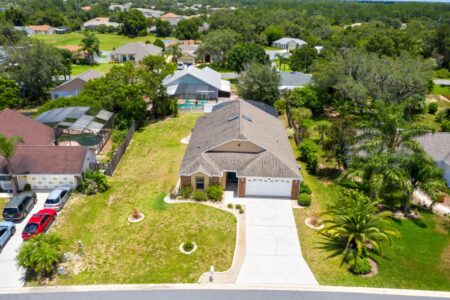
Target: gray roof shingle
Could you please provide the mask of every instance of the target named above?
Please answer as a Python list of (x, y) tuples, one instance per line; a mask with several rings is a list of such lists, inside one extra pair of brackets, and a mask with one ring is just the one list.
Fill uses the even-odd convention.
[(446, 163), (450, 165), (450, 133), (446, 132), (437, 132), (435, 133), (429, 133), (417, 138), (417, 140), (432, 159), (437, 162), (441, 161)]
[[(191, 175), (199, 170), (210, 176), (222, 176), (223, 170), (236, 170), (239, 176), (270, 177), (300, 178), (299, 169), (283, 126), (276, 117), (245, 101), (236, 100), (227, 102), (209, 114), (198, 119), (192, 133), (190, 141), (179, 172), (180, 175)], [(248, 141), (260, 147), (263, 151), (256, 153), (214, 152), (210, 150), (231, 141)]]
[(147, 44), (142, 42), (132, 42), (118, 48), (111, 52), (111, 55), (135, 55), (136, 60), (141, 60), (145, 57), (151, 55), (161, 55), (162, 53), (162, 48), (156, 46), (151, 44)]

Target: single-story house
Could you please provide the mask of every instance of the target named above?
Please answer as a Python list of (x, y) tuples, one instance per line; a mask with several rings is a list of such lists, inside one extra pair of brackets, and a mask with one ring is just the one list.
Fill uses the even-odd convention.
[(111, 52), (111, 59), (120, 63), (123, 63), (128, 61), (139, 62), (145, 57), (151, 55), (162, 55), (163, 49), (157, 46), (151, 44), (147, 44), (142, 42), (132, 42), (117, 48)]
[(286, 37), (282, 38), (273, 42), (272, 46), (278, 48), (286, 49), (289, 50), (293, 50), (301, 47), (307, 44), (308, 43), (303, 40), (294, 38), (293, 38)]
[(108, 27), (112, 27), (116, 28), (119, 27), (120, 24), (115, 22), (110, 22), (108, 17), (98, 17), (88, 21), (83, 24), (83, 28), (87, 29), (91, 29), (95, 30), (98, 26), (103, 25)]
[(434, 84), (444, 86), (450, 86), (450, 80), (448, 79), (435, 79), (433, 80)]
[(160, 17), (161, 20), (169, 22), (172, 26), (176, 26), (178, 23), (180, 21), (184, 19), (185, 19), (185, 17), (180, 15), (177, 15), (173, 13), (170, 12), (165, 14)]
[(450, 188), (450, 133), (446, 132), (438, 132), (434, 133), (428, 133), (416, 139), (422, 146), (427, 153), (443, 171), (445, 181)]
[(197, 49), (198, 51), (199, 46), (195, 44), (180, 44), (179, 48), (182, 54), (181, 56), (177, 58), (177, 62), (181, 62), (188, 66), (197, 64), (196, 63), (197, 56), (196, 53)]
[(29, 34), (30, 35), (40, 35), (38, 34), (45, 35), (51, 35), (55, 33), (55, 28), (51, 26), (47, 25), (28, 25), (30, 26), (26, 26), (27, 31)]
[(281, 83), (279, 89), (281, 91), (292, 90), (296, 88), (301, 88), (311, 83), (312, 83), (312, 76), (311, 74), (307, 74), (300, 72), (282, 72), (284, 71), (280, 72), (279, 73), (281, 77)]
[(65, 34), (70, 32), (70, 28), (65, 26), (59, 26), (61, 27), (56, 27), (54, 30), (55, 34)]
[(251, 103), (241, 100), (234, 100), (225, 102), (215, 106), (212, 112), (198, 119), (191, 136), (179, 173), (181, 186), (190, 186), (195, 190), (204, 190), (211, 184), (218, 184), (226, 189), (236, 191), (238, 197), (269, 197), (297, 199), (301, 178), (298, 165), (296, 161), (284, 127), (277, 117), (274, 109), (269, 106), (256, 106)]
[(118, 10), (123, 11), (128, 10), (132, 7), (133, 3), (129, 2), (130, 3), (120, 4), (113, 4), (109, 6), (109, 10), (114, 11)]
[(89, 81), (93, 79), (99, 78), (103, 76), (103, 74), (97, 71), (93, 70), (89, 70), (79, 75), (74, 77), (73, 77), (67, 81), (61, 84), (50, 92), (51, 96), (51, 99), (55, 99), (63, 97), (69, 97), (78, 95), (83, 89), (85, 84)]
[(208, 67), (201, 69), (191, 66), (190, 66), (182, 70), (176, 72), (172, 75), (167, 77), (163, 80), (163, 84), (166, 86), (168, 94), (179, 98), (190, 99), (199, 99), (210, 100), (217, 99), (221, 97), (230, 98), (231, 87), (230, 82), (221, 79), (221, 74)]
[(83, 172), (89, 168), (89, 164), (95, 162), (95, 151), (84, 147), (63, 147), (55, 145), (55, 130), (49, 127), (10, 109), (0, 110), (0, 134), (8, 137), (17, 136), (22, 137), (23, 142), (18, 145), (12, 160), (13, 172), (13, 178), (9, 177), (6, 161), (5, 157), (0, 157), (0, 188), (7, 191), (12, 190), (11, 185), (14, 183), (19, 190), (22, 190), (26, 184), (30, 184), (33, 189), (50, 189), (62, 186), (70, 186), (74, 188), (80, 183)]
[(138, 10), (147, 18), (159, 18), (165, 13), (162, 11), (152, 9), (140, 8), (135, 8)]

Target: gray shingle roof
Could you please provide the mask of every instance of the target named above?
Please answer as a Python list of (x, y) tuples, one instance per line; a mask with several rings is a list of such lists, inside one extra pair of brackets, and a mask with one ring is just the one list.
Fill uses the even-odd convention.
[(450, 133), (444, 132), (437, 132), (435, 133), (429, 133), (417, 138), (417, 140), (432, 159), (437, 162), (441, 161), (446, 163), (450, 165)]
[(283, 37), (285, 38), (282, 38), (273, 42), (275, 44), (286, 44), (292, 41), (296, 43), (297, 45), (301, 45), (308, 44), (303, 40), (295, 38)]
[[(206, 116), (199, 118), (193, 130), (188, 148), (185, 154), (179, 174), (184, 175), (191, 175), (199, 170), (210, 176), (221, 176), (224, 170), (236, 170), (238, 176), (270, 177), (300, 178), (299, 169), (283, 126), (277, 118), (255, 106), (245, 101), (236, 100), (225, 103)], [(262, 148), (262, 152), (254, 153), (218, 152), (211, 151), (215, 148), (230, 141), (248, 141)]]
[(190, 66), (180, 71), (176, 72), (172, 75), (165, 78), (163, 84), (167, 87), (177, 84), (176, 82), (186, 75), (190, 75), (211, 86), (220, 91), (230, 92), (230, 85), (228, 81), (221, 79), (221, 74), (212, 69), (208, 67), (201, 69), (197, 68), (194, 66)]
[(95, 70), (88, 70), (77, 76), (72, 77), (72, 78), (56, 87), (55, 90), (59, 89), (74, 81), (78, 79), (83, 81), (86, 82), (87, 82), (93, 79), (99, 78), (103, 76), (103, 73), (101, 73)]
[(145, 57), (149, 55), (161, 55), (162, 51), (162, 48), (156, 46), (151, 44), (147, 44), (142, 42), (132, 42), (118, 48), (111, 52), (111, 55), (135, 55), (136, 60), (140, 60)]
[(281, 88), (286, 87), (301, 87), (311, 83), (312, 81), (312, 76), (311, 74), (307, 74), (300, 72), (280, 72), (281, 80)]

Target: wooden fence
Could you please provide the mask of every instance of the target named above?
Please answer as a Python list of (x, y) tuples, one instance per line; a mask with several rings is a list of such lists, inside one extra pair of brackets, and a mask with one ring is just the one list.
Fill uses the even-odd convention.
[(89, 167), (93, 170), (101, 170), (103, 171), (105, 175), (112, 176), (127, 148), (132, 139), (133, 136), (136, 130), (137, 126), (136, 122), (133, 122), (123, 143), (118, 147), (116, 151), (113, 155), (111, 159), (108, 163), (91, 163)]

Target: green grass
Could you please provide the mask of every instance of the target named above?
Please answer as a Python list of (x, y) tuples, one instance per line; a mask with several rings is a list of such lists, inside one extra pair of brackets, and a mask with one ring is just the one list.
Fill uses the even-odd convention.
[(104, 64), (84, 65), (72, 65), (72, 70), (71, 75), (74, 76), (78, 75), (85, 72), (89, 70), (95, 70), (105, 74), (109, 72), (114, 65), (115, 64), (110, 63), (106, 63)]
[(443, 86), (435, 84), (434, 84), (432, 92), (432, 94), (443, 95), (450, 95), (450, 86)]
[(280, 67), (279, 59), (277, 59), (273, 60), (273, 61), (277, 67), (280, 71), (286, 71), (290, 72), (291, 70), (290, 65), (287, 63), (282, 63)]
[[(181, 138), (188, 136), (199, 114), (183, 114), (176, 118), (171, 118), (147, 125), (136, 133), (114, 176), (110, 179), (111, 189), (105, 193), (92, 196), (72, 198), (60, 216), (53, 230), (62, 236), (66, 242), (65, 251), (76, 251), (78, 239), (84, 243), (84, 253), (83, 257), (85, 269), (78, 275), (58, 278), (50, 283), (66, 285), (74, 284), (143, 283), (195, 283), (203, 272), (208, 271), (212, 264), (217, 271), (224, 271), (231, 266), (236, 236), (236, 218), (229, 213), (200, 204), (166, 204), (162, 198), (174, 187), (178, 177), (177, 173), (187, 146), (180, 143)], [(198, 249), (193, 255), (184, 255), (178, 251), (179, 244), (189, 240), (198, 244)], [(145, 214), (144, 222), (129, 225), (127, 218), (135, 208)]]
[[(441, 128), (441, 123), (440, 123), (436, 121), (436, 117), (437, 113), (435, 114), (430, 114), (427, 112), (424, 113), (416, 116), (415, 115), (413, 120), (414, 124), (421, 126), (425, 126), (440, 132)], [(436, 94), (432, 94), (432, 95), (427, 96), (427, 99), (434, 99), (434, 100), (438, 105), (438, 107), (439, 111), (445, 109), (450, 108), (450, 100), (446, 100)], [(427, 101), (427, 105), (432, 102), (431, 101)]]
[[(96, 33), (100, 43), (100, 50), (110, 51), (114, 49), (130, 42), (135, 42), (140, 41), (144, 42), (148, 41), (153, 43), (156, 39), (154, 35), (150, 35), (143, 37), (130, 38), (122, 35), (114, 34), (106, 34)], [(84, 35), (80, 32), (70, 32), (72, 33), (57, 35), (37, 35), (32, 37), (43, 41), (51, 45), (56, 46), (79, 45)]]
[(266, 46), (265, 45), (264, 50), (283, 50), (283, 49), (270, 46)]
[[(310, 175), (306, 170), (305, 166), (302, 162), (302, 175), (305, 181), (310, 187), (312, 191), (312, 202), (310, 207), (306, 209), (295, 209), (294, 213), (300, 238), (302, 253), (311, 269), (321, 285), (360, 286), (413, 289), (450, 290), (450, 234), (444, 226), (445, 219), (422, 210), (422, 219), (415, 223), (410, 220), (404, 220), (400, 222), (395, 222), (391, 225), (400, 232), (401, 238), (394, 240), (392, 246), (385, 245), (383, 258), (378, 259), (379, 274), (371, 278), (364, 278), (351, 274), (344, 266), (340, 267), (340, 258), (328, 258), (329, 254), (320, 249), (321, 239), (319, 233), (305, 226), (304, 221), (307, 217), (325, 210), (328, 204), (337, 198), (342, 187), (335, 185), (332, 180)], [(295, 153), (298, 158), (299, 152), (293, 141), (292, 143)]]

